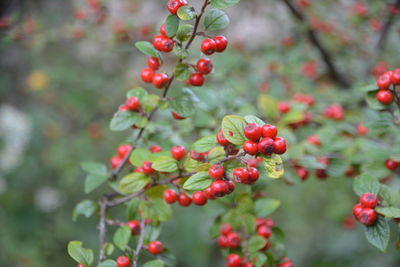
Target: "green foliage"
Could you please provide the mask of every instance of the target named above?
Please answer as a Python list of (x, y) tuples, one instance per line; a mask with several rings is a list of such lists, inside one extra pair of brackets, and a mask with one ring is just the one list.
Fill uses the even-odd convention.
[(92, 264), (93, 260), (93, 254), (92, 250), (83, 248), (82, 246), (82, 242), (78, 241), (70, 241), (68, 244), (68, 252), (71, 257), (76, 261), (86, 267), (88, 267)]

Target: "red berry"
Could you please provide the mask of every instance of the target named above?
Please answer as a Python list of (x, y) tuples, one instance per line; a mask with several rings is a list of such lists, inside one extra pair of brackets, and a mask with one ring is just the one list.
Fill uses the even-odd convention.
[(153, 81), (154, 73), (153, 69), (149, 68), (146, 68), (141, 71), (141, 77), (143, 81), (147, 83), (151, 83)]
[(392, 103), (393, 99), (393, 95), (391, 91), (387, 90), (379, 90), (377, 94), (376, 95), (376, 99), (383, 104), (388, 105)]
[(151, 254), (156, 255), (162, 253), (164, 249), (163, 244), (159, 241), (154, 241), (150, 242), (148, 246), (148, 250)]
[(235, 185), (230, 179), (228, 182), (227, 180), (228, 188), (228, 194), (232, 193), (235, 189)]
[(227, 235), (232, 232), (232, 226), (231, 228), (230, 224), (222, 224), (219, 229), (220, 233), (223, 235)]
[(226, 266), (229, 267), (241, 267), (242, 263), (242, 260), (240, 256), (236, 254), (229, 254), (226, 259)]
[(215, 41), (212, 39), (206, 39), (202, 42), (201, 46), (201, 50), (204, 54), (209, 55), (213, 54), (216, 50), (217, 49), (217, 45)]
[(378, 199), (376, 195), (372, 193), (368, 192), (363, 194), (362, 194), (360, 198), (360, 204), (365, 208), (375, 208), (378, 203)]
[(186, 153), (185, 147), (183, 146), (175, 146), (171, 148), (171, 153), (172, 157), (176, 159), (177, 160), (179, 160), (185, 157)]
[(359, 123), (358, 125), (357, 123), (357, 131), (360, 136), (363, 136), (367, 134), (368, 133), (368, 129), (363, 123)]
[(161, 41), (160, 45), (160, 49), (162, 52), (166, 52), (167, 53), (172, 51), (174, 46), (174, 42), (169, 38), (168, 37), (164, 37)]
[(129, 108), (124, 105), (120, 105), (122, 106), (119, 106), (118, 111), (129, 111)]
[(187, 118), (185, 117), (183, 117), (174, 112), (171, 112), (172, 117), (177, 120), (183, 120)]
[(283, 259), (284, 261), (277, 266), (279, 267), (294, 267), (294, 266), (292, 262), (289, 258), (285, 258)]
[(308, 170), (305, 168), (301, 166), (302, 167), (297, 167), (295, 170), (296, 175), (298, 175), (301, 179), (303, 181), (307, 179), (309, 174)]
[(319, 146), (321, 145), (319, 138), (316, 134), (313, 134), (307, 137), (307, 142), (312, 145)]
[(255, 123), (248, 123), (244, 129), (244, 134), (248, 139), (253, 141), (257, 141), (260, 139), (262, 131), (261, 127), (259, 126)]
[(166, 203), (171, 204), (175, 203), (176, 202), (178, 198), (178, 194), (172, 189), (168, 189), (166, 190), (165, 190), (163, 194), (164, 200)]
[(185, 207), (190, 205), (192, 201), (191, 199), (186, 193), (182, 192), (181, 192), (178, 197), (178, 202), (180, 205)]
[(393, 70), (391, 76), (391, 82), (396, 85), (399, 85), (400, 83), (400, 68)]
[(153, 39), (153, 47), (158, 50), (161, 51), (161, 44), (165, 37), (166, 36), (160, 35), (156, 35)]
[(276, 137), (278, 132), (277, 128), (273, 125), (266, 124), (262, 126), (262, 136), (265, 137), (274, 138)]
[(286, 151), (286, 140), (284, 138), (280, 137), (276, 137), (274, 141), (273, 147), (274, 149), (274, 153), (277, 154), (284, 154)]
[(211, 60), (207, 58), (202, 58), (198, 60), (196, 67), (199, 72), (206, 75), (207, 74), (208, 74), (212, 71), (213, 67), (213, 64)]
[(130, 221), (129, 221), (127, 225), (131, 229), (131, 233), (132, 235), (136, 235), (140, 233), (141, 227), (140, 222), (137, 220), (132, 220)]
[(272, 231), (269, 227), (265, 225), (261, 225), (258, 229), (257, 227), (257, 233), (258, 235), (263, 237), (265, 238), (269, 238), (271, 236), (272, 232)]
[(177, 12), (180, 7), (185, 6), (188, 4), (186, 0), (169, 0), (167, 6), (167, 8), (171, 14), (176, 15), (177, 15)]
[(200, 73), (194, 73), (190, 76), (189, 81), (189, 83), (193, 86), (201, 86), (203, 85), (205, 80), (203, 75)]
[(256, 142), (249, 140), (245, 142), (242, 147), (244, 151), (250, 155), (256, 155), (258, 151), (258, 146)]
[(214, 193), (215, 198), (216, 197), (221, 197), (228, 193), (229, 188), (227, 183), (225, 181), (221, 180), (215, 180), (217, 181), (213, 181), (212, 185), (211, 183), (211, 188)]
[(214, 199), (216, 199), (215, 193), (214, 192), (211, 187), (211, 186), (209, 187), (204, 190), (203, 191), (204, 195), (208, 198), (207, 199), (213, 200)]
[(168, 37), (166, 33), (165, 26), (165, 24), (162, 24), (159, 29), (160, 34), (166, 37)]
[(375, 210), (374, 210), (370, 208), (363, 208), (360, 213), (358, 219), (359, 222), (366, 225), (372, 225), (376, 220), (376, 214)]
[(287, 102), (281, 101), (283, 102), (279, 102), (278, 105), (278, 109), (280, 113), (284, 114), (290, 111), (291, 107), (289, 103)]
[(152, 168), (152, 163), (148, 161), (144, 161), (142, 165), (143, 172), (146, 174), (152, 174), (156, 171)]
[(126, 107), (130, 110), (138, 110), (141, 106), (138, 98), (133, 96), (131, 97), (129, 97), (125, 102), (125, 107)]
[(275, 226), (275, 222), (271, 219), (267, 218), (268, 219), (264, 219), (264, 224), (269, 227), (274, 227)]
[(192, 197), (192, 200), (195, 205), (202, 206), (206, 204), (207, 203), (207, 199), (205, 195), (200, 191), (198, 191), (194, 193)]
[(259, 173), (258, 169), (254, 168), (255, 167), (250, 167), (248, 171), (249, 175), (248, 181), (250, 182), (248, 183), (253, 183), (257, 181), (259, 177)]
[(208, 172), (211, 178), (213, 178), (215, 180), (221, 180), (224, 175), (224, 168), (220, 165), (214, 165), (210, 167)]
[(122, 145), (118, 146), (117, 151), (118, 155), (122, 158), (124, 158), (131, 150), (131, 146), (127, 144)]
[(157, 145), (154, 145), (150, 147), (150, 152), (153, 153), (157, 153), (162, 151), (161, 147)]
[(232, 232), (227, 235), (228, 241), (228, 246), (231, 248), (236, 248), (240, 246), (241, 239), (238, 233), (234, 232)]
[(354, 204), (353, 211), (352, 209), (354, 217), (358, 220), (359, 220), (360, 215), (363, 208), (363, 206), (359, 203), (355, 205)]
[(325, 169), (317, 169), (315, 172), (316, 177), (319, 179), (325, 179), (329, 176), (328, 175)]
[(385, 74), (383, 74), (377, 78), (377, 85), (380, 90), (384, 90), (388, 89), (391, 84), (391, 75)]
[(397, 168), (399, 164), (399, 163), (391, 159), (389, 159), (385, 161), (385, 164), (386, 168), (392, 171), (395, 171)]
[(230, 143), (224, 136), (221, 129), (220, 129), (217, 134), (216, 137), (218, 143), (223, 146), (228, 146)]
[(155, 74), (152, 80), (153, 85), (157, 88), (162, 88), (166, 86), (169, 80), (168, 75), (164, 73), (157, 73), (159, 74)]
[(199, 153), (193, 150), (190, 150), (189, 154), (192, 159), (199, 161), (203, 160), (206, 154), (207, 153)]
[(121, 164), (123, 159), (121, 157), (117, 156), (113, 156), (110, 160), (110, 163), (111, 169), (115, 169)]
[(222, 235), (220, 236), (219, 236), (217, 240), (218, 244), (221, 248), (228, 248), (229, 246), (228, 238), (226, 236)]
[(250, 262), (246, 262), (242, 264), (242, 267), (255, 267), (253, 266), (255, 265)]
[(118, 267), (129, 267), (131, 263), (129, 258), (125, 256), (119, 256), (116, 261)]
[(239, 167), (241, 168), (236, 168), (233, 173), (233, 178), (236, 182), (243, 183), (248, 183), (249, 179), (249, 173), (247, 169), (245, 168), (243, 168)]
[(214, 37), (214, 40), (216, 44), (216, 52), (223, 52), (226, 48), (228, 44), (228, 40), (223, 36), (218, 36)]
[(158, 58), (156, 57), (150, 57), (147, 62), (148, 66), (149, 67), (154, 70), (158, 70), (160, 66), (160, 62)]
[(258, 144), (258, 151), (262, 154), (267, 156), (271, 155), (274, 151), (274, 141), (272, 138), (266, 137), (265, 136)]

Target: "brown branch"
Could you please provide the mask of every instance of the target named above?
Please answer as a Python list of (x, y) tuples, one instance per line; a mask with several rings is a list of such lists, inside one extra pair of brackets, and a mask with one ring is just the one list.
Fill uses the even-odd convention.
[(107, 206), (107, 202), (108, 202), (106, 198), (103, 198), (100, 202), (100, 218), (98, 226), (99, 232), (99, 257), (98, 262), (99, 264), (103, 261), (105, 260), (105, 255), (104, 248), (106, 233), (106, 220)]
[[(322, 43), (319, 37), (317, 32), (308, 25), (306, 32), (308, 38), (312, 45), (314, 45), (317, 49), (328, 70), (328, 73), (331, 79), (343, 88), (349, 88), (350, 84), (348, 80), (338, 69), (334, 62), (333, 57)], [(282, 0), (286, 5), (292, 14), (295, 18), (297, 20), (302, 23), (309, 21), (304, 14), (293, 4), (291, 0)]]
[(144, 237), (145, 233), (145, 220), (141, 220), (140, 227), (140, 235), (138, 241), (133, 257), (132, 267), (137, 267), (137, 264), (140, 252), (142, 250), (143, 246)]
[(197, 31), (201, 18), (203, 15), (208, 4), (209, 4), (208, 0), (205, 0), (201, 9), (200, 15), (196, 16), (196, 19), (192, 34), (192, 35), (185, 47), (186, 51), (188, 49), (195, 38), (197, 33)]

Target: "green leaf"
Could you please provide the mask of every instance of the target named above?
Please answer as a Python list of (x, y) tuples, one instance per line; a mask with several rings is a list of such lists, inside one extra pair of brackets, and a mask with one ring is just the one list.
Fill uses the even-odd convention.
[(374, 82), (373, 84), (370, 84), (365, 86), (361, 88), (361, 91), (365, 92), (376, 91), (378, 90), (377, 86)]
[(267, 177), (275, 179), (281, 178), (283, 176), (284, 172), (283, 162), (280, 156), (276, 154), (273, 154), (273, 155), (269, 157), (264, 157), (263, 155), (263, 161), (266, 172)]
[(79, 215), (83, 215), (87, 218), (88, 218), (96, 211), (97, 207), (97, 205), (94, 201), (90, 200), (84, 200), (79, 203), (78, 203), (74, 209), (72, 217), (73, 222), (74, 221), (76, 221)]
[(206, 171), (202, 171), (204, 172), (199, 172), (193, 175), (184, 183), (183, 188), (186, 190), (190, 190), (194, 191), (203, 190), (210, 186), (212, 182), (212, 180), (209, 176), (208, 172)]
[(165, 23), (165, 29), (167, 36), (171, 38), (172, 37), (175, 35), (178, 29), (180, 21), (178, 17), (172, 14), (171, 14), (167, 16)]
[(124, 194), (129, 194), (137, 192), (143, 189), (147, 184), (151, 182), (151, 179), (147, 176), (145, 174), (141, 173), (134, 172), (123, 177), (120, 182), (119, 185), (119, 190)]
[(188, 51), (185, 48), (178, 45), (174, 45), (173, 49), (173, 53), (180, 59), (186, 59), (189, 55)]
[(381, 103), (376, 99), (376, 95), (378, 91), (378, 90), (374, 91), (370, 91), (366, 94), (365, 99), (368, 105), (371, 109), (380, 110), (386, 109), (388, 106)]
[(135, 43), (136, 48), (142, 52), (143, 53), (149, 56), (156, 57), (162, 59), (162, 57), (160, 53), (156, 50), (150, 42), (144, 41), (139, 41)]
[(127, 98), (132, 97), (137, 97), (141, 103), (143, 100), (148, 94), (146, 90), (140, 87), (136, 87), (128, 91), (126, 95)]
[(116, 113), (115, 113), (110, 123), (110, 129), (113, 131), (122, 131), (127, 129), (133, 126), (137, 120), (139, 116), (135, 113), (130, 111), (121, 111)]
[(222, 123), (222, 131), (225, 138), (229, 140), (232, 144), (238, 145), (242, 145), (243, 143), (247, 141), (247, 139), (244, 135), (244, 129), (247, 124), (244, 118), (234, 115), (228, 115), (223, 118)]
[(221, 30), (225, 28), (229, 25), (229, 17), (222, 10), (216, 9), (211, 9), (205, 14), (204, 25), (205, 29), (208, 30), (212, 31)]
[(172, 214), (172, 210), (171, 205), (166, 204), (163, 200), (154, 200), (152, 204), (153, 204), (153, 208), (157, 216), (159, 221), (167, 221), (171, 218)]
[(103, 247), (106, 255), (111, 255), (114, 251), (114, 245), (111, 243), (105, 243)]
[(107, 175), (103, 175), (89, 174), (86, 178), (84, 187), (85, 193), (89, 193), (98, 187), (106, 181), (108, 177)]
[(375, 211), (383, 215), (387, 218), (400, 218), (400, 208), (395, 207), (391, 206), (392, 207), (377, 207), (376, 206)]
[(362, 165), (361, 170), (362, 173), (366, 173), (370, 176), (372, 176), (378, 178), (383, 178), (388, 176), (392, 173), (385, 167), (384, 161), (378, 160), (376, 161), (374, 161), (368, 162)]
[(103, 164), (95, 162), (82, 162), (81, 165), (82, 169), (89, 173), (101, 175), (107, 175), (107, 167)]
[(257, 252), (258, 251), (264, 247), (266, 245), (267, 241), (266, 239), (260, 236), (253, 236), (249, 239), (248, 244), (248, 251), (251, 253)]
[(194, 109), (194, 103), (198, 101), (198, 99), (195, 95), (191, 90), (187, 88), (183, 88), (181, 94), (177, 97), (170, 101), (170, 105), (173, 111), (183, 117), (189, 117), (193, 115), (195, 110)]
[(213, 164), (219, 161), (225, 157), (225, 151), (223, 147), (219, 146), (210, 150), (208, 154), (208, 161), (212, 164)]
[(179, 8), (177, 12), (177, 16), (182, 20), (187, 21), (193, 20), (197, 15), (195, 10), (193, 6), (186, 5)]
[(356, 194), (360, 196), (364, 193), (369, 192), (376, 194), (378, 194), (380, 190), (380, 185), (379, 180), (367, 174), (363, 174), (358, 177), (354, 179), (353, 185), (353, 189)]
[(173, 172), (177, 170), (178, 170), (177, 161), (177, 160), (169, 156), (163, 156), (158, 158), (153, 162), (152, 167), (154, 169), (161, 172)]
[(164, 263), (160, 260), (153, 260), (148, 262), (147, 262), (141, 267), (163, 267), (164, 265)]
[(130, 156), (129, 160), (133, 166), (141, 166), (145, 160), (149, 160), (148, 159), (152, 153), (148, 150), (143, 148), (138, 148), (134, 150), (133, 150)]
[(221, 9), (231, 7), (235, 5), (241, 1), (239, 0), (211, 0), (211, 6), (214, 8), (219, 8)]
[(113, 260), (109, 260), (111, 259), (107, 260), (101, 263), (100, 264), (98, 267), (117, 267), (117, 263)]
[(213, 148), (217, 145), (215, 133), (211, 135), (207, 136), (201, 138), (192, 144), (191, 149), (192, 150), (193, 150), (200, 153), (206, 152)]
[(256, 216), (262, 218), (266, 217), (274, 212), (280, 205), (280, 201), (278, 200), (267, 198), (261, 198), (257, 200), (256, 200), (254, 205), (254, 209)]
[(376, 221), (373, 225), (364, 227), (366, 237), (369, 243), (370, 243), (377, 248), (383, 252), (386, 252), (390, 237), (390, 229), (388, 223), (383, 217), (379, 216), (377, 216), (377, 220)]
[(257, 99), (257, 106), (258, 108), (267, 119), (272, 119), (277, 118), (278, 114), (278, 101), (274, 98), (268, 95), (262, 94), (260, 94)]
[(93, 251), (90, 249), (86, 249), (82, 247), (82, 242), (78, 241), (71, 241), (68, 243), (68, 247), (67, 249), (70, 256), (76, 261), (80, 264), (85, 265), (83, 266), (88, 267), (92, 264), (93, 260)]
[(238, 211), (240, 215), (237, 219), (244, 228), (245, 230), (248, 234), (253, 233), (255, 228), (256, 228), (256, 218), (254, 215), (247, 213), (245, 213), (241, 212), (238, 208)]
[(120, 249), (120, 250), (125, 251), (129, 242), (131, 235), (131, 230), (126, 224), (125, 226), (119, 227), (114, 234), (113, 239), (114, 244)]
[(262, 126), (266, 123), (264, 121), (257, 117), (252, 115), (247, 115), (249, 116), (245, 116), (244, 118), (247, 123), (255, 123), (260, 126)]
[(193, 31), (193, 26), (189, 24), (181, 24), (178, 29), (177, 33), (176, 34), (177, 39), (182, 42), (189, 40)]
[(289, 124), (294, 123), (300, 121), (302, 121), (304, 118), (304, 112), (300, 110), (290, 110), (289, 112), (283, 115), (280, 121), (281, 124)]
[(309, 156), (305, 155), (299, 160), (298, 164), (305, 167), (305, 168), (310, 169), (324, 169), (328, 166), (320, 162), (313, 156)]
[(142, 101), (141, 104), (144, 111), (149, 112), (153, 111), (154, 109), (158, 107), (161, 100), (159, 96), (154, 94), (149, 94), (151, 95), (147, 95)]
[(174, 73), (174, 77), (179, 81), (184, 81), (189, 79), (192, 73), (192, 72), (188, 65), (187, 65), (183, 63), (178, 63), (176, 67)]

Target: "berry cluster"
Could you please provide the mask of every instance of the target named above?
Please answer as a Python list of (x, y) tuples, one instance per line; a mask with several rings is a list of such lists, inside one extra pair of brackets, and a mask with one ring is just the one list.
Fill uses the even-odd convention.
[(373, 209), (377, 206), (378, 202), (378, 199), (376, 195), (372, 193), (368, 192), (361, 195), (360, 199), (360, 203), (356, 204), (353, 208), (353, 214), (358, 222), (359, 222), (366, 225), (373, 225), (376, 220), (377, 212)]
[(116, 151), (118, 155), (111, 157), (110, 161), (110, 165), (111, 169), (116, 169), (122, 162), (126, 155), (130, 153), (131, 149), (132, 149), (130, 145), (126, 144), (125, 144), (118, 146)]
[[(380, 102), (385, 105), (388, 105), (392, 103), (395, 93), (395, 87), (400, 84), (400, 68), (399, 68), (392, 71), (385, 72), (385, 73), (377, 78), (376, 83), (379, 89), (379, 90), (376, 95), (376, 99)], [(391, 85), (393, 85), (392, 88), (391, 87), (390, 89)]]

